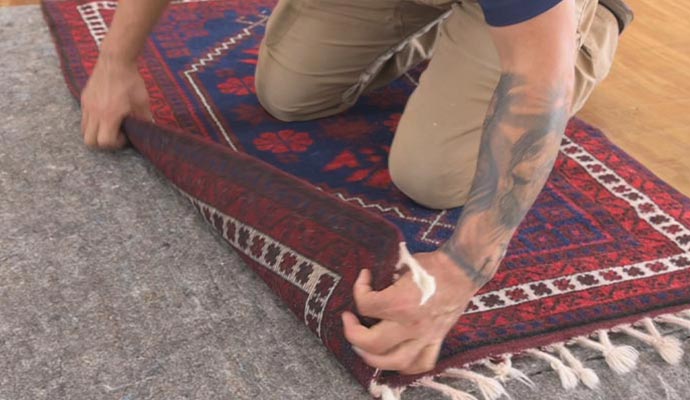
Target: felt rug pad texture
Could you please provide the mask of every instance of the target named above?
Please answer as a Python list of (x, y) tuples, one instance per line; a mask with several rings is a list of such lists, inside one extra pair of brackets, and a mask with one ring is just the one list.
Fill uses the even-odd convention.
[[(173, 4), (148, 42), (140, 68), (148, 83), (157, 126), (130, 120), (125, 127), (136, 148), (154, 163), (175, 185), (192, 198), (201, 212), (224, 236), (353, 374), (365, 386), (374, 372), (359, 362), (342, 337), (337, 312), (352, 307), (349, 289), (359, 267), (373, 267), (379, 288), (390, 282), (397, 241), (405, 239), (413, 250), (428, 250), (448, 236), (460, 209), (439, 213), (416, 206), (395, 190), (385, 172), (385, 155), (397, 118), (413, 85), (403, 79), (361, 100), (353, 110), (333, 118), (298, 124), (280, 123), (262, 112), (252, 92), (253, 65), (271, 2), (209, 2)], [(690, 264), (690, 202), (605, 139), (597, 130), (575, 119), (569, 126), (560, 157), (546, 187), (516, 235), (497, 277), (479, 293), (444, 344), (438, 370), (489, 356), (554, 342), (649, 316), (686, 307), (690, 294), (686, 269)], [(43, 4), (62, 59), (66, 79), (76, 96), (97, 56), (97, 41), (101, 40), (116, 3), (112, 2), (49, 1)], [(410, 378), (393, 375), (381, 378), (394, 384), (408, 383)], [(274, 218), (265, 218), (267, 210), (281, 209)], [(304, 255), (304, 264), (285, 260)], [(353, 232), (367, 240), (354, 243)], [(306, 223), (314, 234), (304, 237)]]

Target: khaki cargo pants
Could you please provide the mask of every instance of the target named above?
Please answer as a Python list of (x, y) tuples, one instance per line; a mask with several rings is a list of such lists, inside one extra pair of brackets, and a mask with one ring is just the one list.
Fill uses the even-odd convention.
[[(387, 84), (424, 59), (431, 58), (430, 64), (422, 75), (418, 86), (409, 99), (394, 137), (389, 158), (389, 168), (394, 184), (414, 201), (431, 208), (442, 209), (460, 206), (466, 201), (476, 167), (483, 121), (491, 98), (500, 76), (499, 60), (480, 7), (476, 2), (440, 0), (280, 0), (268, 22), (266, 35), (261, 46), (256, 76), (258, 98), (265, 109), (276, 118), (287, 121), (308, 120), (332, 115), (348, 109), (363, 94)], [(608, 74), (618, 42), (618, 27), (615, 17), (595, 0), (576, 0), (579, 51), (576, 68), (576, 83), (573, 113), (579, 110), (594, 88)]]

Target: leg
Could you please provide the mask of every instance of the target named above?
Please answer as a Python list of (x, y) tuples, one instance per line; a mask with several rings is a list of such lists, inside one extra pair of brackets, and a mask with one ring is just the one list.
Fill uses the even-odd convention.
[(419, 85), (409, 99), (395, 134), (389, 158), (389, 168), (393, 181), (397, 187), (413, 200), (429, 208), (443, 209), (461, 205), (467, 196), (474, 174), (484, 116), (500, 75), (499, 61), (480, 8), (476, 4), (464, 2), (455, 6), (451, 15), (441, 27), (433, 58), (421, 77)]
[(363, 92), (384, 85), (402, 74), (409, 68), (428, 56), (436, 36), (434, 29), (415, 39), (415, 45), (406, 46), (382, 61), (381, 57), (440, 16), (444, 10), (406, 0), (280, 0), (268, 23), (266, 35), (261, 45), (256, 75), (256, 84), (259, 101), (269, 113), (282, 120), (307, 120), (335, 114), (349, 108)]
[(611, 68), (618, 43), (619, 37), (618, 23), (614, 15), (606, 8), (600, 5), (595, 8), (591, 16), (591, 24), (583, 38), (581, 47), (576, 60), (576, 84), (571, 111), (574, 115), (582, 108), (596, 86), (605, 79)]
[[(434, 55), (417, 88), (409, 100), (394, 139), (389, 160), (390, 173), (396, 186), (416, 202), (429, 208), (444, 209), (461, 206), (466, 201), (475, 172), (483, 123), (488, 106), (501, 73), (499, 61), (481, 10), (477, 4), (465, 2), (455, 6), (452, 15), (442, 24)], [(576, 87), (572, 111), (577, 111), (591, 93), (594, 87), (604, 76), (610, 64), (617, 37), (609, 34), (610, 30), (617, 32), (616, 18), (602, 18), (608, 11), (596, 5), (596, 0), (580, 0), (578, 4), (578, 40), (582, 46), (576, 67)], [(603, 59), (600, 52), (604, 47), (611, 53)], [(589, 35), (593, 32), (603, 31), (607, 34)]]

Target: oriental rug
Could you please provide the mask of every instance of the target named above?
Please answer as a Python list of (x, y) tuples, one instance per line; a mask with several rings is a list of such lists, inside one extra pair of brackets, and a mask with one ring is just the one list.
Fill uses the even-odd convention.
[[(207, 222), (229, 243), (372, 395), (396, 399), (407, 386), (426, 386), (458, 399), (469, 396), (435, 379), (442, 375), (467, 379), (479, 385), (480, 393), (491, 400), (503, 393), (499, 381), (510, 378), (527, 379), (510, 366), (511, 355), (522, 354), (544, 359), (557, 371), (564, 387), (597, 385), (596, 375), (573, 357), (567, 346), (578, 344), (601, 351), (612, 368), (621, 374), (635, 366), (636, 352), (628, 346), (616, 346), (608, 339), (610, 330), (622, 331), (654, 346), (669, 363), (678, 362), (683, 351), (676, 339), (660, 336), (655, 323), (690, 326), (683, 313), (690, 299), (690, 201), (607, 140), (601, 132), (576, 118), (569, 123), (554, 170), (546, 186), (516, 234), (496, 278), (478, 293), (445, 341), (436, 370), (419, 377), (380, 372), (363, 364), (343, 337), (340, 313), (354, 308), (350, 289), (361, 267), (373, 269), (375, 289), (392, 283), (401, 241), (413, 252), (432, 250), (450, 236), (461, 209), (433, 211), (414, 204), (393, 186), (386, 164), (388, 148), (408, 95), (414, 88), (414, 77), (405, 77), (361, 99), (355, 107), (340, 115), (311, 122), (285, 123), (273, 119), (258, 104), (253, 83), (257, 52), (274, 0), (228, 1), (177, 1), (170, 6), (146, 44), (139, 66), (150, 94), (155, 123), (127, 119), (124, 126), (132, 145), (193, 203)], [(77, 99), (94, 65), (117, 2), (100, 0), (44, 0), (43, 9), (58, 51), (67, 85)], [(497, 376), (489, 377), (470, 371), (477, 362), (488, 366)]]

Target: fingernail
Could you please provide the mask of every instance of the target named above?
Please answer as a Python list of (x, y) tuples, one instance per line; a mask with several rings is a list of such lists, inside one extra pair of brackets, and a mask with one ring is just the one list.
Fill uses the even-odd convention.
[(351, 346), (353, 350), (354, 351), (359, 355), (361, 356), (364, 352), (364, 351), (356, 346), (353, 345)]

